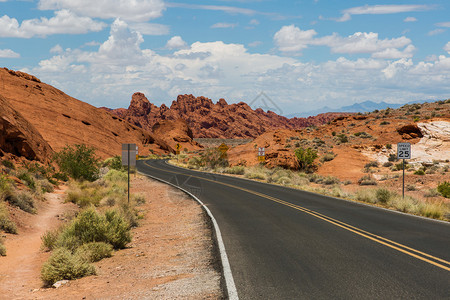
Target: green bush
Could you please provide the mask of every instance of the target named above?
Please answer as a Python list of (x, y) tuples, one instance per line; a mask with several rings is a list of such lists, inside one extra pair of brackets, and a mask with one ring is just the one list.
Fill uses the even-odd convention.
[(346, 135), (342, 133), (343, 134), (338, 134), (337, 136), (340, 143), (346, 143), (348, 142), (348, 138), (347, 135)]
[(376, 161), (372, 161), (368, 163), (365, 165), (365, 168), (376, 167), (378, 167), (378, 162)]
[(303, 148), (297, 148), (295, 151), (295, 155), (299, 164), (299, 166), (301, 170), (310, 171), (314, 169), (314, 161), (318, 156), (316, 151), (310, 148), (305, 149)]
[(65, 173), (69, 176), (77, 180), (85, 180), (92, 181), (96, 180), (99, 176), (99, 159), (95, 155), (95, 149), (84, 144), (80, 145), (77, 145), (72, 146), (68, 145), (62, 150), (54, 155), (54, 160), (58, 165), (61, 171)]
[(7, 233), (15, 234), (17, 233), (17, 229), (16, 224), (12, 221), (10, 220), (8, 211), (4, 203), (5, 202), (0, 202), (0, 230), (2, 230)]
[(95, 262), (99, 261), (104, 258), (111, 257), (113, 249), (112, 245), (102, 242), (93, 242), (85, 244), (84, 244), (76, 250), (75, 255), (84, 258), (86, 261), (91, 262)]
[(258, 172), (253, 172), (251, 171), (245, 174), (245, 178), (252, 179), (266, 180), (266, 175), (262, 173)]
[(385, 162), (383, 165), (383, 167), (390, 167), (394, 164), (392, 162), (388, 161), (389, 162)]
[(450, 182), (444, 181), (438, 185), (437, 190), (442, 196), (446, 198), (450, 198)]
[(392, 149), (392, 144), (388, 143), (387, 145), (386, 143), (386, 149)]
[(34, 178), (27, 170), (23, 169), (17, 173), (17, 177), (27, 186), (32, 190), (35, 190), (36, 188), (36, 183)]
[(52, 254), (47, 262), (43, 266), (41, 270), (41, 278), (46, 286), (50, 286), (56, 282), (62, 280), (70, 280), (79, 278), (90, 275), (96, 274), (95, 267), (83, 258), (78, 255), (74, 255), (68, 250), (64, 248), (57, 248)]
[(364, 176), (358, 180), (359, 185), (377, 185), (377, 184), (376, 180), (369, 175), (366, 175)]
[(225, 169), (225, 172), (229, 174), (243, 175), (245, 172), (245, 168), (242, 166), (235, 166)]
[(58, 245), (65, 247), (73, 251), (77, 248), (84, 244), (92, 242), (103, 242), (111, 244), (116, 249), (121, 249), (125, 247), (127, 243), (131, 242), (130, 226), (120, 214), (113, 210), (107, 212), (103, 215), (98, 214), (92, 207), (81, 212), (74, 221), (64, 229), (58, 240)]
[(336, 157), (336, 154), (332, 152), (327, 152), (329, 153), (325, 153), (320, 159), (321, 163), (331, 161)]
[(122, 160), (121, 156), (117, 155), (116, 156), (109, 158), (104, 161), (103, 166), (108, 167), (111, 169), (117, 170), (120, 171), (125, 170), (125, 168), (122, 164)]
[(341, 181), (337, 178), (332, 176), (328, 176), (324, 178), (323, 177), (322, 183), (326, 185), (339, 184), (340, 182)]
[(397, 156), (396, 154), (389, 154), (388, 161), (390, 162), (394, 162), (398, 161)]
[(66, 182), (70, 179), (69, 178), (67, 174), (62, 172), (57, 172), (52, 175), (52, 178)]
[(2, 162), (3, 166), (4, 166), (10, 169), (15, 169), (15, 167), (14, 163), (8, 160), (3, 160)]
[(41, 237), (42, 244), (41, 248), (44, 250), (51, 251), (57, 247), (58, 238), (61, 232), (61, 230), (57, 229), (55, 230), (49, 230), (44, 233)]
[(16, 194), (12, 194), (11, 196), (7, 198), (7, 200), (10, 204), (18, 207), (22, 210), (26, 212), (34, 214), (35, 213), (36, 213), (33, 196), (28, 192), (24, 191), (21, 191)]
[(391, 192), (389, 190), (382, 188), (376, 190), (376, 197), (378, 201), (385, 204), (386, 203), (391, 199)]
[(425, 173), (423, 169), (419, 169), (415, 171), (414, 174), (415, 175), (425, 175)]
[(39, 189), (43, 192), (41, 193), (50, 193), (54, 191), (54, 187), (52, 183), (49, 180), (45, 179), (44, 179), (37, 180), (37, 186), (41, 188)]
[(126, 172), (122, 170), (111, 169), (113, 170), (109, 170), (108, 172), (103, 178), (108, 181), (112, 183), (125, 182), (129, 181), (128, 180), (128, 176)]

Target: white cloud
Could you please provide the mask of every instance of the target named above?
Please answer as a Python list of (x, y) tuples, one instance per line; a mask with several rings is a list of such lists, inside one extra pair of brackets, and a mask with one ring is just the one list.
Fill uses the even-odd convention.
[(354, 7), (342, 11), (342, 16), (339, 18), (333, 20), (340, 22), (350, 21), (352, 15), (380, 14), (391, 14), (409, 12), (420, 11), (424, 11), (433, 9), (435, 7), (432, 5), (374, 5), (370, 6), (369, 4), (364, 6)]
[(211, 28), (234, 28), (239, 25), (236, 23), (216, 23), (211, 26)]
[(450, 55), (450, 42), (448, 42), (444, 47), (443, 49), (449, 53)]
[(139, 32), (144, 35), (151, 35), (155, 36), (160, 35), (165, 35), (169, 34), (170, 31), (169, 26), (161, 24), (151, 23), (131, 23), (130, 22), (129, 27)]
[(0, 37), (7, 37), (30, 38), (34, 36), (44, 37), (49, 35), (58, 34), (80, 34), (92, 31), (100, 31), (107, 25), (101, 22), (97, 22), (87, 17), (80, 17), (67, 10), (55, 11), (55, 16), (49, 19), (44, 17), (37, 19), (24, 20), (19, 26), (18, 20), (5, 15), (0, 18)]
[(335, 33), (335, 34), (328, 36), (316, 38), (317, 32), (313, 30), (304, 31), (293, 25), (288, 26), (283, 26), (274, 36), (274, 40), (280, 51), (289, 54), (299, 54), (300, 51), (311, 45), (326, 46), (330, 47), (331, 53), (363, 54), (362, 53), (372, 54), (373, 57), (377, 58), (396, 59), (404, 57), (412, 57), (415, 47), (411, 44), (411, 40), (403, 36), (398, 38), (388, 39), (379, 39), (378, 33), (373, 33), (357, 32), (347, 37), (342, 37)]
[(284, 52), (291, 53), (299, 54), (300, 51), (308, 47), (311, 43), (314, 37), (318, 33), (314, 30), (307, 30), (305, 31), (293, 25), (283, 26), (274, 36), (274, 40), (280, 51)]
[(161, 16), (165, 6), (163, 0), (135, 0), (131, 1), (123, 0), (99, 0), (95, 1), (87, 0), (40, 0), (38, 7), (42, 10), (51, 10), (68, 9), (81, 15), (96, 18), (110, 19), (121, 18), (125, 20), (129, 20), (135, 22), (144, 22)]
[(248, 23), (251, 25), (259, 25), (260, 23), (258, 20), (254, 19), (253, 19)]
[[(393, 58), (400, 55), (395, 51), (404, 52), (413, 51), (411, 43), (402, 48), (391, 47), (401, 44), (396, 41), (387, 40), (385, 48), (377, 46), (378, 56), (390, 57), (391, 61), (375, 57), (351, 59), (342, 57), (322, 63), (304, 63), (294, 58), (275, 55), (250, 53), (242, 44), (229, 44), (219, 41), (206, 43), (198, 42), (168, 55), (160, 55), (149, 49), (142, 49), (143, 41), (142, 35), (130, 28), (125, 21), (116, 20), (112, 26), (109, 38), (96, 50), (67, 49), (62, 53), (41, 62), (39, 67), (29, 71), (43, 80), (82, 100), (98, 106), (127, 107), (131, 96), (135, 91), (143, 91), (151, 101), (159, 105), (164, 101), (167, 105), (179, 94), (191, 93), (197, 96), (206, 96), (216, 100), (223, 97), (230, 103), (253, 100), (262, 90), (266, 92), (283, 110), (293, 112), (311, 109), (327, 105), (336, 107), (366, 100), (394, 102), (406, 102), (412, 99), (448, 98), (450, 91), (448, 84), (450, 77), (450, 57), (442, 55), (435, 60), (414, 63), (409, 57)], [(310, 39), (314, 40), (314, 35), (309, 35)]]
[(256, 41), (249, 43), (248, 46), (251, 47), (256, 47), (261, 45), (264, 43), (261, 41)]
[(417, 18), (413, 17), (407, 17), (402, 21), (407, 22), (416, 22), (417, 20)]
[(440, 22), (442, 23), (437, 23), (436, 26), (442, 27), (446, 27), (450, 28), (450, 22)]
[(441, 34), (445, 32), (446, 30), (441, 28), (437, 28), (437, 29), (432, 30), (427, 33), (427, 35), (431, 36)]
[(60, 54), (64, 52), (63, 48), (58, 44), (56, 45), (50, 49), (50, 53), (56, 53)]
[(185, 41), (179, 36), (174, 36), (167, 42), (166, 47), (166, 48), (171, 49), (182, 49), (187, 47), (187, 45)]
[(20, 56), (20, 54), (13, 51), (14, 50), (8, 49), (0, 49), (0, 58), (19, 58)]
[(175, 3), (171, 2), (173, 3), (166, 3), (167, 7), (183, 8), (190, 9), (210, 10), (215, 11), (221, 11), (232, 14), (254, 15), (258, 13), (257, 11), (250, 9), (235, 7), (229, 6), (207, 5), (188, 4), (184, 3)]

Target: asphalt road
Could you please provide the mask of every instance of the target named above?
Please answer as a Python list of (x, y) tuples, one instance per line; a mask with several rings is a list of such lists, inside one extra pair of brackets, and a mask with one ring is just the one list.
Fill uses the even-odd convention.
[(397, 213), (364, 205), (297, 190), (226, 176), (210, 174), (187, 170), (171, 166), (160, 160), (138, 161), (137, 166), (139, 171), (176, 184), (192, 192), (208, 207), (216, 219), (220, 228), (238, 293), (239, 299), (450, 299), (450, 224)]

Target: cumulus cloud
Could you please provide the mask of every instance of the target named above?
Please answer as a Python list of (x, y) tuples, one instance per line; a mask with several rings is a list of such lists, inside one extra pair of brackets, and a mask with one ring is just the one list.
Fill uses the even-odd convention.
[(380, 14), (391, 14), (409, 12), (420, 11), (424, 11), (429, 10), (435, 7), (431, 5), (364, 5), (366, 6), (353, 7), (342, 11), (342, 16), (339, 18), (333, 20), (340, 22), (350, 21), (352, 15)]
[(87, 0), (40, 0), (38, 6), (40, 10), (51, 10), (68, 9), (81, 15), (94, 18), (113, 19), (120, 17), (125, 20), (129, 20), (135, 22), (144, 22), (161, 16), (165, 8), (164, 2), (161, 0), (135, 0), (131, 1), (123, 0), (99, 0), (95, 1)]
[[(375, 101), (400, 102), (415, 99), (446, 98), (450, 92), (450, 88), (447, 83), (450, 77), (450, 57), (442, 55), (431, 61), (413, 63), (409, 57), (393, 58), (401, 56), (395, 50), (402, 52), (413, 51), (411, 43), (402, 48), (392, 47), (404, 44), (399, 41), (387, 41), (384, 47), (375, 47), (379, 57), (390, 57), (390, 60), (375, 57), (351, 59), (342, 57), (321, 63), (304, 63), (295, 58), (269, 54), (250, 54), (244, 45), (238, 44), (228, 44), (220, 41), (204, 43), (196, 42), (168, 55), (160, 55), (149, 49), (143, 49), (143, 37), (122, 20), (116, 20), (111, 28), (110, 35), (98, 49), (86, 51), (79, 49), (67, 49), (41, 62), (39, 67), (29, 71), (47, 82), (82, 100), (98, 106), (127, 107), (131, 96), (135, 91), (143, 91), (151, 101), (159, 105), (163, 102), (169, 104), (178, 94), (191, 93), (198, 96), (202, 95), (217, 99), (223, 97), (230, 103), (252, 100), (263, 90), (282, 108), (294, 112), (329, 105), (341, 106), (368, 99)], [(314, 41), (314, 35), (310, 35), (309, 39)]]
[(370, 54), (376, 58), (396, 59), (404, 57), (412, 57), (415, 47), (411, 44), (411, 40), (403, 36), (398, 38), (388, 39), (379, 39), (378, 33), (373, 33), (357, 32), (347, 37), (343, 37), (337, 34), (316, 38), (317, 32), (313, 30), (303, 30), (293, 25), (288, 26), (283, 26), (274, 36), (274, 40), (280, 51), (288, 54), (292, 53), (297, 54), (302, 50), (311, 45), (328, 46), (332, 53), (361, 54), (364, 53)]
[(293, 25), (283, 26), (274, 36), (274, 40), (280, 51), (290, 53), (298, 53), (302, 50), (308, 47), (311, 43), (314, 37), (318, 33), (314, 30), (307, 30), (305, 31)]
[(166, 48), (171, 49), (179, 49), (186, 48), (187, 46), (186, 42), (179, 36), (173, 36), (166, 44)]
[(63, 48), (58, 44), (56, 45), (50, 49), (50, 53), (56, 53), (60, 54), (64, 52)]
[(13, 51), (14, 50), (8, 49), (0, 49), (0, 58), (19, 58), (20, 56), (20, 54)]
[(44, 37), (49, 35), (58, 34), (80, 34), (92, 31), (100, 31), (107, 25), (101, 22), (97, 22), (88, 17), (80, 17), (67, 10), (55, 11), (55, 16), (49, 19), (44, 17), (37, 19), (24, 20), (19, 26), (18, 20), (5, 15), (0, 18), (0, 37), (6, 37), (29, 38), (36, 36)]
[(450, 55), (450, 42), (448, 42), (444, 47), (443, 49), (449, 53)]

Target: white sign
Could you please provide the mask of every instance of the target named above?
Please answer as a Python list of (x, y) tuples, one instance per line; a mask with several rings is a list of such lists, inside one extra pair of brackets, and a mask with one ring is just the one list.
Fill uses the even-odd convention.
[[(135, 166), (136, 164), (137, 147), (136, 144), (122, 144), (122, 165), (126, 166), (130, 165), (131, 166)], [(128, 159), (130, 160), (128, 163)]]
[(265, 148), (263, 147), (259, 147), (258, 150), (258, 156), (265, 156)]
[(409, 143), (398, 143), (397, 146), (397, 158), (400, 159), (411, 159), (411, 144)]

